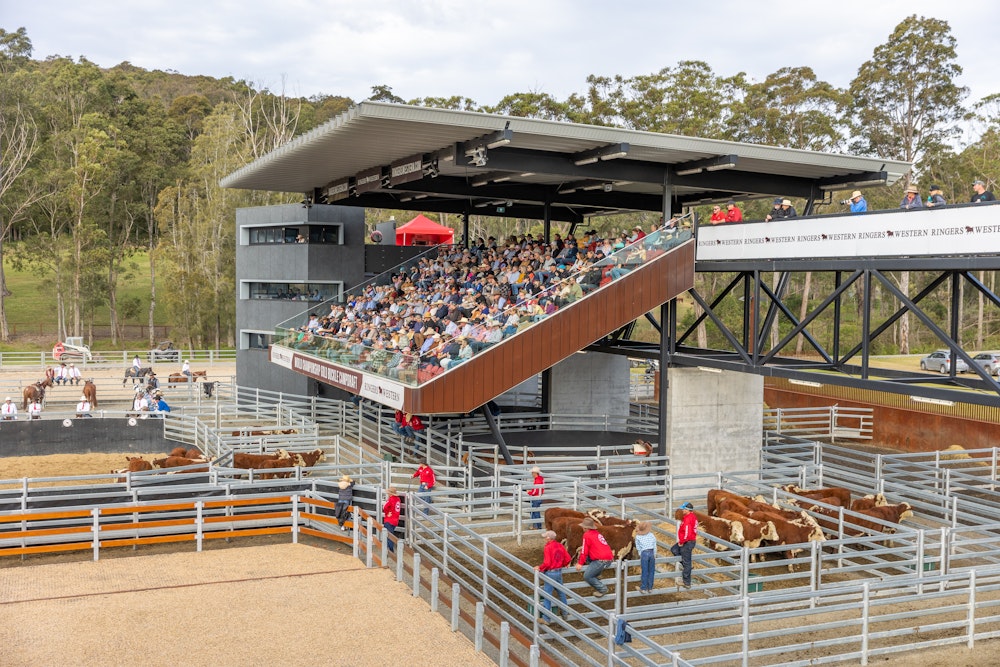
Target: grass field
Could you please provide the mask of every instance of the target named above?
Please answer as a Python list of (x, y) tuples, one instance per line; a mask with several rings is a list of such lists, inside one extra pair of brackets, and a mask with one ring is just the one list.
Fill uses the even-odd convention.
[[(50, 278), (34, 269), (18, 271), (5, 261), (4, 270), (7, 287), (11, 293), (4, 301), (8, 324), (14, 336), (14, 342), (6, 344), (0, 343), (0, 351), (47, 349), (55, 342), (57, 321), (56, 314), (56, 295)], [(117, 293), (120, 318), (127, 307), (133, 311), (134, 316), (124, 319), (123, 324), (148, 326), (148, 310), (150, 298), (149, 258), (147, 252), (132, 256), (129, 260), (128, 274), (120, 278)], [(105, 326), (109, 324), (109, 310), (106, 304), (97, 308), (93, 321), (96, 326)], [(157, 326), (170, 324), (165, 307), (161, 299), (157, 306), (154, 319)], [(96, 340), (92, 346), (96, 349), (111, 349), (110, 341)], [(162, 278), (157, 279), (158, 294), (165, 289)], [(147, 341), (136, 341), (144, 348), (148, 346)], [(117, 349), (129, 346), (119, 342)]]

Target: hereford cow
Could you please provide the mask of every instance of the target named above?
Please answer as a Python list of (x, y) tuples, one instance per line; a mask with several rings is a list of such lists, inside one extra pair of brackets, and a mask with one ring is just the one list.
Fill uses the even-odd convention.
[(264, 454), (249, 454), (241, 452), (234, 452), (233, 457), (233, 467), (244, 469), (259, 468), (261, 463), (280, 458), (291, 458), (291, 455), (279, 449), (277, 452)]
[[(790, 546), (785, 552), (786, 558), (791, 559), (799, 552), (804, 550), (802, 545), (812, 541), (821, 542), (826, 540), (821, 528), (815, 520), (803, 511), (799, 519), (792, 521), (787, 520), (777, 514), (760, 511), (751, 511), (750, 517), (762, 521), (768, 521), (772, 522), (779, 538), (773, 541), (767, 541), (773, 544)], [(788, 563), (789, 572), (794, 571), (794, 563)]]
[(322, 449), (318, 448), (307, 452), (299, 452), (291, 453), (290, 457), (297, 461), (296, 465), (304, 467), (311, 467), (326, 459), (325, 453)]
[[(185, 457), (175, 456), (170, 456), (163, 458), (154, 460), (153, 465), (163, 469), (188, 466), (200, 464), (208, 463), (208, 460), (204, 458), (193, 459)], [(209, 468), (205, 467), (183, 472), (207, 472)]]
[(879, 493), (880, 494), (870, 494), (854, 500), (851, 505), (850, 509), (853, 511), (858, 512), (876, 507), (884, 506), (889, 503), (883, 494)]
[[(274, 460), (263, 461), (257, 468), (261, 470), (271, 470), (283, 468), (294, 468), (297, 464), (293, 458), (279, 458)], [(292, 476), (293, 472), (287, 470), (283, 472), (269, 472), (260, 474), (259, 479), (265, 479), (288, 478)]]
[[(733, 522), (741, 523), (743, 535), (742, 546), (752, 549), (759, 547), (763, 539), (775, 543), (779, 538), (775, 527), (773, 521), (762, 521), (753, 519), (734, 512), (723, 512), (719, 518)], [(751, 563), (755, 557), (751, 553)]]
[(184, 457), (189, 458), (195, 459), (204, 458), (203, 453), (199, 449), (195, 448), (188, 448), (183, 455)]
[(130, 472), (148, 471), (153, 469), (152, 464), (141, 457), (130, 457), (126, 456), (127, 464), (128, 462), (127, 471)]
[(865, 519), (852, 516), (845, 517), (845, 523), (849, 522), (858, 528), (845, 526), (845, 534), (852, 536), (859, 536), (865, 534), (878, 533), (893, 534), (896, 529), (891, 526), (886, 526), (879, 522), (891, 524), (898, 524), (914, 515), (910, 503), (903, 502), (895, 505), (886, 505), (872, 508), (858, 512), (858, 514), (864, 515)]
[[(698, 523), (697, 529), (699, 542), (704, 542), (710, 544), (711, 548), (717, 551), (725, 551), (731, 547), (720, 544), (715, 540), (723, 540), (735, 544), (741, 544), (744, 540), (742, 525), (739, 523), (716, 517), (694, 510)], [(683, 517), (682, 510), (675, 511), (675, 519), (679, 520)]]
[(852, 495), (851, 490), (841, 487), (835, 487), (816, 489), (804, 489), (794, 485), (787, 485), (779, 488), (787, 492), (807, 498), (816, 499), (820, 499), (828, 497), (837, 497), (840, 501), (840, 506), (847, 507), (851, 507)]
[[(602, 534), (618, 560), (625, 560), (632, 552), (634, 547), (633, 540), (638, 522), (632, 521), (625, 525), (605, 526), (598, 526), (597, 530)], [(567, 529), (566, 543), (567, 549), (573, 558), (577, 558), (579, 550), (581, 549), (584, 530), (580, 523), (570, 525)]]
[[(718, 506), (720, 501), (724, 499), (730, 501), (730, 508), (734, 502), (746, 505), (754, 498), (741, 495), (721, 489), (710, 489), (707, 493), (707, 499), (706, 510), (709, 515), (718, 516), (719, 512)], [(763, 497), (757, 496), (756, 500), (763, 501)]]
[(297, 429), (290, 429), (278, 430), (272, 429), (270, 430), (240, 430), (232, 431), (231, 435), (234, 437), (244, 437), (267, 436), (273, 435), (296, 434), (298, 433)]
[(587, 516), (589, 516), (599, 523), (601, 523), (604, 517), (608, 516), (606, 512), (602, 510), (592, 509), (585, 513), (574, 509), (562, 507), (550, 507), (545, 510), (544, 515), (544, 521), (546, 530), (552, 530), (552, 523), (556, 518), (565, 517), (572, 517), (581, 520)]
[(169, 456), (185, 457), (188, 450), (183, 447), (174, 447), (168, 455)]

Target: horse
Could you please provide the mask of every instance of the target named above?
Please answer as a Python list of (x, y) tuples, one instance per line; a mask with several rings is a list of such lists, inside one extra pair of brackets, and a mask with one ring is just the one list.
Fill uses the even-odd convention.
[(144, 378), (153, 371), (152, 367), (143, 367), (137, 370), (133, 367), (129, 367), (125, 369), (122, 386), (124, 387), (129, 378), (133, 380), (133, 386), (140, 379)]
[(171, 373), (168, 378), (168, 384), (173, 384), (193, 382), (197, 382), (198, 378), (207, 378), (207, 371), (203, 370), (199, 371), (192, 371), (190, 379), (187, 375), (180, 373)]
[(82, 390), (82, 394), (91, 405), (94, 410), (98, 407), (96, 386), (91, 379), (87, 379)]
[(48, 377), (43, 380), (27, 386), (23, 389), (22, 396), (22, 409), (25, 411), (30, 403), (35, 400), (42, 402), (44, 399), (46, 387), (52, 387), (53, 383)]

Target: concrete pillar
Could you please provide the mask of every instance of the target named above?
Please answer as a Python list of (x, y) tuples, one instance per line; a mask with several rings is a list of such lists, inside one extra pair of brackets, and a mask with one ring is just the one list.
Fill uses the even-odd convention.
[(552, 367), (551, 392), (551, 414), (579, 414), (624, 416), (629, 414), (629, 373), (628, 358), (624, 356), (592, 352), (574, 354)]
[(697, 368), (674, 367), (668, 369), (666, 432), (666, 442), (671, 474), (687, 474), (754, 469), (760, 468), (761, 438), (763, 403), (763, 376), (727, 371), (716, 372)]

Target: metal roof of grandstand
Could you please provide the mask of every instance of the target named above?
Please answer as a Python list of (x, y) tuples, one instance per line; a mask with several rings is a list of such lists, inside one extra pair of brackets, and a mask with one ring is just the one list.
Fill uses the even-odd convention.
[(314, 201), (378, 208), (494, 214), (541, 218), (546, 202), (554, 220), (580, 220), (584, 215), (621, 210), (662, 211), (666, 185), (675, 211), (686, 205), (776, 195), (820, 200), (827, 191), (894, 183), (912, 168), (905, 162), (545, 120), (364, 101), (335, 118), (222, 179), (222, 187), (303, 193)]

